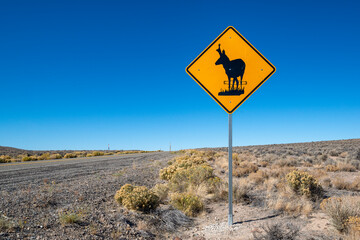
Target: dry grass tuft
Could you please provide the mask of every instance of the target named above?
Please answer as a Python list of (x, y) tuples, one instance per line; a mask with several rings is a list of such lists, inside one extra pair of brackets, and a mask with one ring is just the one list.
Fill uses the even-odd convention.
[(352, 217), (360, 217), (360, 196), (345, 196), (343, 197), (333, 197), (323, 200), (320, 207), (325, 213), (331, 217), (331, 221), (333, 225), (338, 231), (343, 232), (348, 232), (349, 228), (349, 220)]
[(152, 189), (153, 193), (159, 197), (159, 201), (162, 203), (165, 203), (168, 196), (169, 190), (168, 184), (156, 184)]
[(235, 162), (233, 166), (233, 176), (240, 177), (242, 177), (254, 172), (255, 172), (258, 170), (258, 166), (256, 164), (248, 162), (249, 161), (245, 161), (243, 162)]
[(59, 220), (62, 225), (71, 224), (80, 223), (82, 220), (82, 214), (77, 212), (71, 211), (60, 211), (59, 214)]
[(355, 172), (356, 170), (356, 169), (353, 165), (345, 163), (339, 163), (337, 167), (338, 167), (339, 171), (348, 172)]

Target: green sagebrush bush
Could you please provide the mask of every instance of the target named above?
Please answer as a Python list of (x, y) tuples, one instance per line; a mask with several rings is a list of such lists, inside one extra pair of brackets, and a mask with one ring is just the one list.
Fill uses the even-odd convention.
[(173, 193), (171, 197), (171, 203), (174, 207), (183, 212), (188, 216), (189, 216), (193, 217), (198, 215), (203, 209), (204, 208), (204, 204), (203, 203), (199, 197), (190, 193)]
[(200, 165), (194, 166), (190, 168), (184, 169), (180, 169), (176, 171), (170, 181), (170, 189), (175, 192), (184, 192), (191, 186), (198, 186), (202, 184), (206, 185), (208, 189), (208, 192), (213, 192), (215, 184), (221, 180), (213, 174), (213, 168), (206, 164), (202, 164)]
[(148, 212), (155, 209), (159, 206), (160, 200), (159, 202), (159, 197), (146, 187), (144, 186), (133, 186), (130, 184), (126, 184), (118, 191), (117, 191), (114, 197), (117, 202), (121, 205), (122, 205), (128, 209), (141, 211), (144, 212)]

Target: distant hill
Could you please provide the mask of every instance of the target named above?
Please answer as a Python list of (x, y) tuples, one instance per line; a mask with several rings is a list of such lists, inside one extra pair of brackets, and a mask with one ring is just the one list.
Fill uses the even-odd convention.
[[(35, 150), (27, 150), (16, 148), (10, 147), (0, 146), (0, 156), (3, 155), (8, 155), (12, 157), (16, 157), (20, 155), (41, 155), (48, 152), (51, 154), (54, 153), (58, 153), (62, 155), (65, 155), (66, 153), (75, 152), (86, 152), (101, 151), (105, 151), (103, 150)], [(110, 150), (113, 151), (124, 151), (122, 150)]]
[[(252, 152), (256, 154), (265, 154), (265, 153), (278, 155), (279, 156), (292, 155), (299, 156), (305, 154), (314, 155), (328, 154), (332, 156), (340, 155), (341, 153), (349, 155), (351, 158), (360, 160), (360, 139), (349, 139), (345, 140), (339, 140), (323, 141), (307, 142), (299, 143), (279, 144), (259, 145), (247, 146), (233, 146), (233, 152), (239, 153), (246, 152)], [(200, 148), (197, 150), (206, 150), (223, 151), (227, 151), (228, 147), (221, 147), (219, 148)]]

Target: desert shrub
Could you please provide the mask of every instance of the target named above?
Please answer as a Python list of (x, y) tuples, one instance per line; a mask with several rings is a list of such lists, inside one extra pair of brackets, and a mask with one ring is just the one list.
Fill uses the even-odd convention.
[(9, 218), (3, 215), (0, 215), (0, 232), (7, 230), (14, 227), (15, 225)]
[(238, 177), (242, 177), (247, 175), (258, 170), (258, 166), (256, 164), (245, 161), (238, 164), (234, 164), (233, 175), (234, 176)]
[(48, 159), (61, 159), (62, 157), (62, 155), (57, 153), (55, 154), (51, 154)]
[(159, 197), (159, 201), (163, 203), (165, 202), (168, 196), (169, 190), (168, 184), (156, 184), (152, 189), (152, 190), (154, 193), (155, 194)]
[(37, 161), (38, 159), (38, 157), (36, 156), (24, 156), (22, 159), (22, 161)]
[(240, 179), (235, 179), (233, 182), (233, 201), (237, 203), (243, 202), (248, 203), (249, 203), (250, 199), (249, 196), (249, 192), (251, 189), (251, 184), (248, 180), (247, 178), (242, 178)]
[(350, 164), (345, 163), (341, 163), (339, 164), (338, 165), (339, 171), (351, 172), (355, 172), (356, 170), (356, 168)]
[(169, 180), (173, 177), (177, 170), (186, 169), (199, 165), (206, 163), (206, 161), (213, 159), (215, 154), (210, 151), (206, 152), (202, 151), (191, 150), (187, 150), (184, 155), (177, 157), (173, 160), (168, 163), (171, 163), (168, 167), (161, 169), (159, 173), (160, 178), (164, 180)]
[(343, 178), (337, 177), (333, 179), (332, 178), (332, 182), (331, 180), (333, 186), (338, 189), (342, 190), (347, 189), (349, 189), (350, 185), (350, 183), (345, 181)]
[(303, 195), (313, 200), (314, 200), (322, 196), (323, 192), (322, 188), (318, 183), (313, 176), (305, 172), (294, 171), (286, 175), (286, 180), (289, 185), (292, 189), (292, 190), (298, 194)]
[(358, 160), (353, 160), (355, 159), (351, 160), (350, 159), (349, 164), (350, 164), (356, 168), (356, 169), (360, 169), (360, 161)]
[(204, 206), (203, 202), (201, 200), (198, 196), (188, 193), (173, 193), (171, 197), (171, 203), (174, 207), (183, 212), (188, 216), (192, 217), (196, 216), (203, 210)]
[(293, 167), (298, 165), (298, 160), (296, 158), (292, 157), (285, 157), (287, 158), (280, 159), (275, 161), (274, 164), (275, 165), (279, 166), (280, 167)]
[(347, 228), (348, 234), (346, 239), (349, 240), (356, 240), (360, 239), (360, 217), (356, 217), (352, 216), (347, 220)]
[(1, 155), (0, 158), (0, 163), (6, 163), (11, 162), (11, 157), (7, 155)]
[(336, 150), (331, 150), (329, 153), (330, 156), (339, 156), (339, 152), (335, 151)]
[(285, 178), (286, 175), (291, 172), (296, 170), (296, 168), (292, 167), (286, 167), (280, 168), (277, 166), (273, 165), (272, 167), (271, 165), (271, 170), (268, 172), (269, 176), (269, 177), (278, 178)]
[(59, 213), (59, 220), (62, 225), (70, 224), (79, 223), (82, 221), (82, 217), (81, 214), (78, 213), (73, 211), (62, 211), (60, 212)]
[(326, 154), (321, 154), (317, 156), (317, 158), (318, 162), (324, 162), (328, 159), (328, 155)]
[(175, 165), (171, 165), (168, 167), (164, 168), (160, 170), (159, 175), (161, 179), (166, 180), (167, 180), (167, 181), (171, 179), (175, 173), (178, 167)]
[(261, 231), (258, 230), (253, 232), (253, 234), (254, 240), (294, 240), (298, 237), (300, 229), (299, 227), (294, 225), (290, 223), (284, 224), (279, 223), (275, 223), (271, 225), (265, 225), (261, 226)]
[(350, 188), (351, 190), (356, 191), (360, 191), (360, 177), (356, 177), (351, 183)]
[(350, 181), (345, 181), (345, 179), (340, 177), (337, 177), (332, 180), (332, 185), (336, 188), (342, 190), (356, 191), (360, 191), (360, 177), (357, 177), (353, 180), (349, 182)]
[(337, 166), (333, 165), (327, 165), (325, 168), (326, 171), (329, 172), (335, 172), (339, 171), (339, 168)]
[(146, 187), (144, 186), (133, 186), (129, 184), (125, 184), (120, 190), (116, 192), (115, 196), (115, 200), (120, 204), (127, 208), (127, 209), (136, 210), (144, 212), (148, 212), (155, 209), (159, 206), (159, 197)]
[(38, 157), (38, 160), (45, 160), (49, 159), (50, 155), (50, 153), (46, 153), (42, 154), (42, 155)]
[(193, 167), (185, 169), (182, 168), (176, 171), (170, 181), (170, 189), (175, 192), (183, 192), (187, 191), (188, 187), (191, 186), (198, 186), (201, 184), (206, 184), (209, 188), (209, 192), (211, 192), (213, 186), (219, 179), (215, 177), (214, 173), (213, 172), (213, 168), (206, 164), (202, 164), (202, 165), (193, 166)]
[(66, 153), (64, 156), (64, 158), (75, 158), (78, 156), (74, 153)]
[(322, 187), (329, 188), (333, 185), (332, 184), (331, 179), (328, 177), (324, 177), (319, 180), (319, 183)]
[(104, 154), (104, 152), (97, 151), (93, 151), (92, 154), (94, 156), (103, 156)]
[(266, 178), (267, 179), (269, 177), (268, 173), (262, 170), (258, 170), (257, 172), (253, 172), (249, 174), (248, 179), (256, 184), (260, 184), (264, 182)]
[(320, 208), (331, 218), (331, 222), (336, 229), (341, 232), (348, 232), (348, 222), (351, 217), (360, 217), (360, 196), (347, 196), (345, 197), (333, 197), (323, 200), (321, 204), (320, 203)]
[(267, 167), (269, 164), (269, 162), (265, 161), (260, 161), (259, 165), (262, 167)]
[(228, 183), (222, 182), (224, 181), (219, 181), (219, 183), (214, 186), (214, 191), (212, 196), (212, 200), (214, 201), (218, 201), (227, 200), (228, 198)]
[(299, 197), (299, 195), (293, 191), (289, 185), (281, 179), (271, 178), (265, 181), (265, 185), (267, 186), (267, 204), (270, 208), (292, 215), (296, 215), (300, 214), (307, 215), (311, 213), (313, 209), (313, 204), (306, 196)]
[(84, 157), (88, 154), (85, 152), (74, 152), (74, 154), (78, 157)]
[(135, 187), (130, 184), (126, 184), (124, 185), (120, 188), (121, 189), (117, 191), (114, 197), (115, 199), (118, 203), (118, 204), (122, 205), (122, 202), (123, 198), (130, 194), (133, 190), (134, 188)]
[(360, 160), (360, 148), (357, 152), (356, 157), (357, 160)]

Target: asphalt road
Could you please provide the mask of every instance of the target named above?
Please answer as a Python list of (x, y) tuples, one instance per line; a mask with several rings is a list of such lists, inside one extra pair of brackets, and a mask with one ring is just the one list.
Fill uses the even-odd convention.
[(153, 153), (147, 153), (96, 157), (52, 160), (16, 163), (0, 164), (0, 190), (9, 190), (16, 189), (17, 187), (41, 183), (46, 179), (49, 181), (61, 182), (85, 176), (99, 173), (103, 171), (110, 171), (115, 172), (124, 168), (137, 164), (137, 165), (154, 160), (161, 160), (165, 161), (171, 159), (174, 155), (168, 152), (157, 152)]

